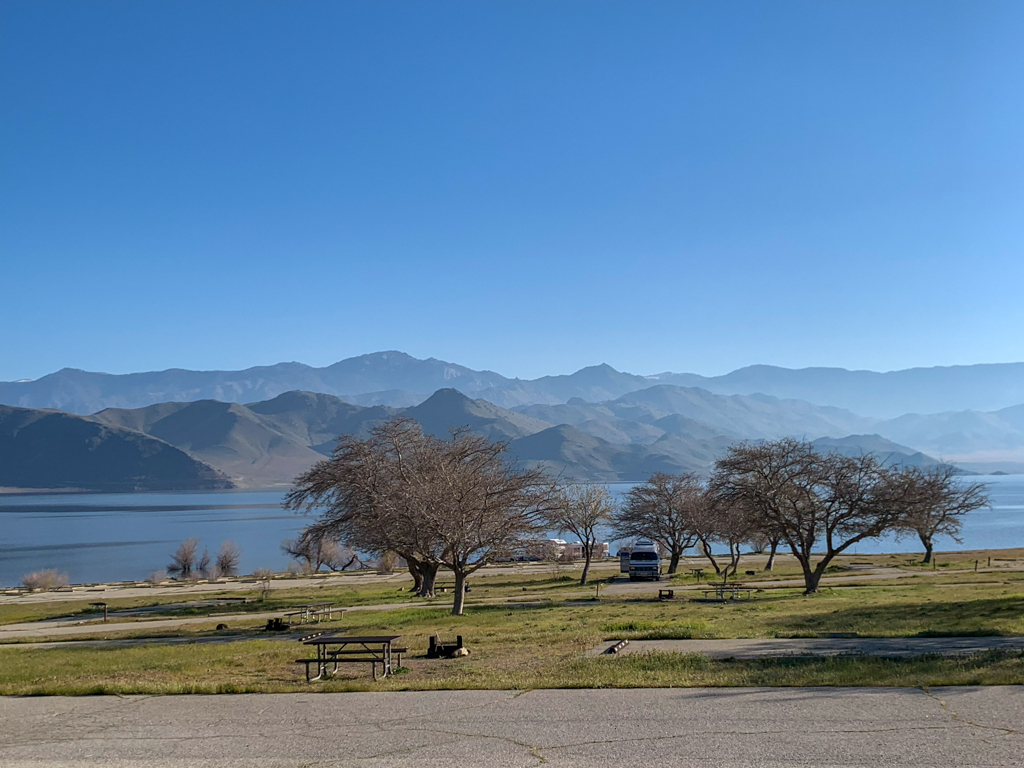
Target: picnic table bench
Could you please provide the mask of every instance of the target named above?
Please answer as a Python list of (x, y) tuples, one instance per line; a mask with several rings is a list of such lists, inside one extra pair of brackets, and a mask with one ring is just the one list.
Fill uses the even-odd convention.
[[(297, 659), (295, 663), (304, 663), (308, 683), (337, 673), (339, 663), (371, 663), (373, 680), (382, 679), (393, 673), (394, 669), (401, 665), (402, 654), (407, 653), (409, 649), (396, 647), (394, 642), (402, 636), (360, 636), (318, 635), (302, 640), (303, 644), (316, 647), (316, 658)], [(311, 668), (315, 664), (317, 675), (311, 675)], [(377, 667), (378, 663), (381, 667), (379, 677)], [(393, 662), (397, 655), (398, 663)], [(327, 668), (333, 664), (332, 670)]]
[(295, 624), (312, 623), (318, 623), (322, 620), (334, 620), (334, 614), (338, 613), (341, 619), (346, 611), (329, 603), (316, 603), (301, 606), (298, 610), (286, 613), (285, 616), (292, 620)]
[(658, 600), (674, 599), (674, 589), (658, 589)]
[(755, 590), (739, 586), (720, 584), (711, 589), (703, 590), (706, 599), (710, 599), (709, 595), (714, 595), (717, 601), (723, 602), (727, 599), (735, 600), (744, 597), (749, 598), (751, 593)]

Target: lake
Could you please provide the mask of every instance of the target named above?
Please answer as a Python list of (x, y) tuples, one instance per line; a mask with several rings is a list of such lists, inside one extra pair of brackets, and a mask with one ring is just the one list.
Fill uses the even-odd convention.
[[(0, 496), (0, 586), (15, 586), (26, 573), (50, 567), (67, 574), (73, 583), (139, 580), (167, 567), (171, 554), (184, 539), (197, 536), (213, 556), (227, 538), (241, 547), (241, 571), (247, 574), (260, 567), (284, 570), (289, 562), (279, 546), (284, 539), (294, 538), (310, 520), (281, 509), (283, 490), (174, 493), (107, 494), (21, 494)], [(962, 546), (947, 538), (937, 542), (937, 550), (1024, 547), (1024, 475), (972, 477), (989, 485), (992, 507), (969, 515), (965, 520)], [(916, 538), (896, 541), (892, 536), (860, 543), (853, 553), (866, 554), (919, 550)], [(617, 498), (633, 486), (629, 483), (613, 483), (608, 487)]]

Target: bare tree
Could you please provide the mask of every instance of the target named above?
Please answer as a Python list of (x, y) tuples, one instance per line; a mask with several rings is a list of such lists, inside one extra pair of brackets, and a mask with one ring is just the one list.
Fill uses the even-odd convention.
[(586, 585), (591, 564), (598, 541), (598, 529), (612, 524), (612, 516), (615, 509), (609, 493), (604, 486), (585, 484), (571, 484), (560, 490), (548, 516), (547, 524), (561, 532), (568, 532), (574, 534), (582, 545), (584, 564), (580, 585)]
[(253, 571), (253, 575), (260, 587), (261, 593), (261, 600), (265, 601), (269, 593), (271, 583), (275, 575), (273, 570), (266, 568), (259, 568)]
[(232, 540), (225, 540), (222, 544), (219, 552), (216, 558), (215, 565), (218, 574), (223, 577), (237, 576), (240, 559), (240, 549)]
[(31, 591), (50, 591), (67, 585), (69, 581), (67, 573), (61, 573), (54, 569), (47, 569), (29, 573), (23, 576), (21, 581), (23, 586)]
[(333, 571), (344, 570), (361, 561), (357, 553), (350, 549), (342, 546), (338, 541), (330, 537), (323, 531), (311, 526), (303, 531), (298, 539), (283, 541), (281, 547), (283, 551), (300, 562), (305, 573), (317, 573), (324, 566)]
[(433, 540), (441, 563), (453, 572), (455, 579), (453, 615), (463, 614), (466, 577), (480, 568), (500, 558), (507, 558), (524, 549), (533, 536), (542, 530), (543, 521), (554, 505), (557, 495), (554, 485), (541, 470), (517, 470), (505, 456), (507, 444), (490, 442), (485, 438), (458, 428), (448, 441), (426, 436), (409, 474), (413, 504), (418, 510), (416, 525), (426, 537)]
[(659, 542), (670, 554), (669, 574), (675, 573), (684, 551), (695, 543), (697, 535), (693, 522), (705, 503), (702, 484), (699, 478), (692, 474), (672, 475), (658, 473), (653, 475), (644, 483), (635, 486), (629, 491), (623, 504), (614, 517), (614, 531), (617, 538), (645, 537)]
[[(802, 568), (806, 593), (817, 592), (821, 576), (834, 557), (858, 542), (896, 528), (905, 518), (905, 512), (894, 494), (889, 474), (874, 456), (847, 457), (836, 454), (819, 454), (811, 444), (791, 439), (733, 446), (717, 463), (712, 485), (721, 502), (751, 510), (763, 530), (776, 532), (792, 551)], [(824, 545), (825, 553), (815, 562), (814, 548)]]
[(539, 471), (514, 469), (505, 458), (506, 444), (489, 442), (464, 430), (454, 430), (450, 440), (427, 436), (413, 420), (398, 418), (375, 427), (366, 440), (344, 435), (330, 458), (299, 477), (285, 504), (295, 510), (321, 512), (314, 529), (330, 534), (361, 551), (382, 556), (392, 550), (414, 565), (421, 578), (421, 594), (433, 595), (436, 570), (443, 565), (455, 574), (454, 615), (463, 614), (465, 577), (486, 564), (520, 549), (528, 535), (537, 531), (553, 495), (553, 484)]
[(375, 566), (377, 573), (383, 575), (393, 573), (398, 559), (398, 554), (391, 550), (385, 550), (376, 561)]
[(413, 490), (420, 482), (415, 476), (416, 456), (422, 451), (425, 438), (419, 425), (410, 419), (399, 418), (377, 425), (365, 440), (351, 435), (342, 436), (329, 459), (319, 462), (298, 478), (286, 499), (286, 507), (302, 513), (317, 513), (321, 517), (303, 534), (344, 542), (356, 550), (379, 557), (386, 551), (394, 551), (405, 559), (414, 578), (417, 595), (434, 597), (436, 574), (441, 564), (438, 541), (415, 524), (419, 511)]
[(199, 538), (189, 538), (183, 542), (172, 556), (172, 561), (167, 570), (170, 574), (178, 577), (182, 579), (189, 579), (193, 577), (196, 565), (197, 553), (199, 542)]
[(196, 561), (195, 570), (201, 578), (209, 578), (211, 574), (211, 558), (208, 549), (204, 548), (203, 552)]
[(925, 469), (913, 467), (902, 468), (893, 472), (894, 497), (902, 500), (907, 513), (900, 532), (916, 534), (925, 550), (923, 563), (931, 563), (935, 536), (946, 535), (960, 543), (964, 515), (989, 505), (989, 498), (985, 484), (968, 482), (957, 477), (955, 467), (948, 465), (940, 465)]
[[(713, 486), (704, 492), (700, 509), (701, 514), (695, 524), (701, 546), (716, 572), (725, 579), (738, 572), (742, 551), (742, 547), (760, 534), (759, 516), (746, 504), (730, 503), (721, 497)], [(720, 543), (726, 547), (728, 561), (723, 567), (711, 553), (712, 542)]]

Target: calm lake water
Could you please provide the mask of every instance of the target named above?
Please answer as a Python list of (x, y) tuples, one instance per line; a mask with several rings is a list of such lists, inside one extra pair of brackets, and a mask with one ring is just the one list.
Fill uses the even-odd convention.
[[(283, 539), (294, 538), (310, 519), (287, 512), (280, 507), (284, 492), (279, 490), (254, 492), (103, 494), (33, 494), (0, 496), (0, 586), (15, 586), (26, 573), (51, 567), (67, 574), (73, 583), (137, 580), (166, 567), (176, 546), (187, 537), (198, 537), (213, 555), (225, 539), (232, 539), (241, 549), (241, 569), (245, 574), (262, 567), (284, 570), (289, 562), (279, 547)], [(974, 513), (965, 520), (963, 545), (948, 539), (937, 542), (937, 550), (1024, 547), (1024, 475), (971, 478), (989, 484), (993, 508)], [(918, 550), (916, 538), (898, 542), (889, 537), (861, 543), (854, 552), (864, 554)], [(633, 484), (619, 483), (608, 485), (615, 497), (625, 493)]]

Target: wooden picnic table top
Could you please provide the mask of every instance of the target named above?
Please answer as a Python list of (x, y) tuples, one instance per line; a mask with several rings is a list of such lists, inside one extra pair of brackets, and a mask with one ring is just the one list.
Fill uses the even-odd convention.
[(312, 639), (304, 641), (304, 644), (318, 645), (337, 644), (390, 644), (402, 637), (401, 635), (389, 636), (352, 636), (333, 635), (329, 636), (322, 636)]

